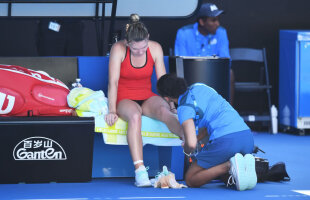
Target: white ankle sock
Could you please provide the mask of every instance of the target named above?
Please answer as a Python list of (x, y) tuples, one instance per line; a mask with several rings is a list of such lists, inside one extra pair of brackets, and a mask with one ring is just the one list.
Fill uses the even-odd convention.
[(143, 163), (143, 160), (136, 160), (138, 161), (134, 161), (133, 164), (135, 165), (141, 163)]

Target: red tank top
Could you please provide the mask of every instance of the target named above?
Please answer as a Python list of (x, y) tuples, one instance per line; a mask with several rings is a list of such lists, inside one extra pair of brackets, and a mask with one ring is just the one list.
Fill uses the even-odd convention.
[(131, 53), (129, 48), (127, 46), (126, 50), (126, 54), (125, 58), (121, 64), (120, 75), (118, 86), (117, 103), (123, 99), (140, 100), (145, 100), (151, 97), (157, 95), (152, 92), (151, 78), (153, 71), (154, 61), (151, 55), (149, 48), (147, 48), (146, 55), (146, 62), (144, 66), (140, 67), (136, 67), (132, 66), (131, 61)]

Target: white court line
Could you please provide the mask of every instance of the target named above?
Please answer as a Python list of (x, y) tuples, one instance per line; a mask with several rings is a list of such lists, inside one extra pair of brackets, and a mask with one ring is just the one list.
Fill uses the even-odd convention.
[(307, 195), (301, 195), (297, 194), (299, 195), (266, 195), (263, 197), (270, 198), (282, 198), (287, 197), (285, 198), (292, 197), (307, 197)]
[(56, 198), (58, 199), (14, 199), (17, 200), (89, 200), (89, 198), (60, 198), (62, 199)]
[(273, 198), (280, 197), (280, 195), (265, 195), (265, 197), (269, 198)]
[(269, 198), (273, 198), (288, 197), (309, 197), (310, 195), (310, 190), (290, 190), (294, 192), (298, 193), (300, 194), (292, 195), (285, 195), (281, 194), (283, 195), (278, 194), (270, 195), (266, 195), (263, 197)]
[(292, 191), (306, 195), (310, 196), (310, 190), (292, 190)]
[(176, 197), (120, 197), (117, 199), (182, 199), (187, 197), (182, 196), (178, 196)]

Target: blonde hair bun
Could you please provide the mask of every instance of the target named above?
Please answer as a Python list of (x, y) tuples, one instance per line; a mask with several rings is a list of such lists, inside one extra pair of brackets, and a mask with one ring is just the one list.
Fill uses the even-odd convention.
[(140, 18), (138, 14), (133, 13), (133, 14), (130, 15), (130, 20), (128, 24), (126, 24), (126, 33), (125, 38), (128, 43), (132, 42), (133, 41), (141, 41), (147, 39), (148, 39), (149, 36), (148, 31), (144, 24), (140, 21)]
[(139, 22), (140, 18), (138, 14), (132, 14), (131, 13), (130, 18), (131, 23), (135, 23)]

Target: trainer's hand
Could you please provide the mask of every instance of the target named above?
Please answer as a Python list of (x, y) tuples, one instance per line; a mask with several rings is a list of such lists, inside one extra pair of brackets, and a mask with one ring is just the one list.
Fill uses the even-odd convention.
[(112, 112), (111, 112), (106, 115), (105, 116), (105, 120), (108, 125), (111, 126), (117, 121), (118, 117), (118, 115), (116, 113)]

